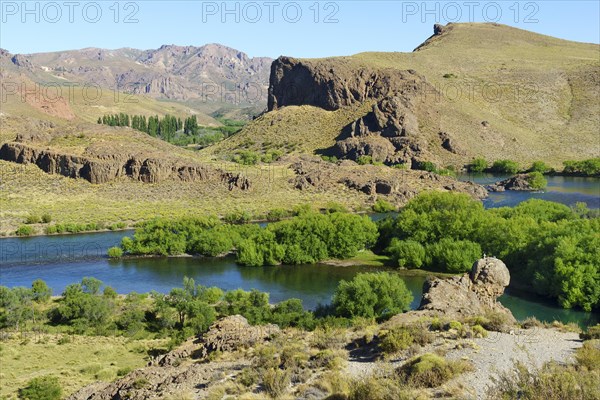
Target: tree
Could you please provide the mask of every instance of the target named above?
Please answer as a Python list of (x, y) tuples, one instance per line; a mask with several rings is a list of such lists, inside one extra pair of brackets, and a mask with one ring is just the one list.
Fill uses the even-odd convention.
[(52, 289), (48, 287), (45, 281), (40, 279), (36, 279), (32, 284), (32, 290), (33, 300), (37, 302), (47, 302), (50, 298), (52, 294)]
[(337, 315), (350, 318), (359, 316), (369, 318), (385, 318), (408, 310), (413, 299), (412, 293), (408, 290), (404, 282), (398, 275), (385, 272), (380, 272), (376, 273), (362, 273), (355, 276), (352, 281), (341, 280), (333, 296), (333, 306)]
[(511, 160), (503, 159), (505, 160), (498, 160), (494, 162), (491, 168), (491, 171), (497, 173), (515, 174), (519, 172), (520, 169), (519, 164)]
[(529, 173), (527, 176), (527, 180), (531, 188), (537, 190), (544, 189), (547, 185), (547, 181), (541, 172), (534, 171), (534, 172)]

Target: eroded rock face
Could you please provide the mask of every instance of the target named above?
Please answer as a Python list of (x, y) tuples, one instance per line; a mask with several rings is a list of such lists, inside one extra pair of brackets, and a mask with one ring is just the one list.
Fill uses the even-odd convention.
[(285, 106), (296, 105), (310, 105), (322, 108), (326, 110), (335, 110), (371, 99), (377, 100), (396, 93), (416, 93), (426, 85), (425, 79), (414, 71), (410, 70), (405, 71), (390, 69), (377, 70), (366, 68), (357, 69), (350, 65), (338, 62), (332, 63), (325, 61), (313, 63), (289, 57), (280, 57), (272, 63), (271, 70), (267, 110), (271, 111)]
[(68, 155), (19, 143), (5, 143), (0, 149), (0, 159), (23, 164), (34, 164), (47, 173), (58, 174), (72, 178), (82, 178), (93, 184), (102, 184), (123, 176), (146, 183), (157, 183), (169, 179), (188, 182), (199, 181), (219, 180), (227, 185), (230, 191), (236, 188), (247, 190), (251, 187), (251, 183), (246, 177), (236, 174), (220, 171), (203, 165), (191, 163), (182, 164), (176, 161), (152, 157), (116, 155), (110, 155), (99, 157)]
[(459, 316), (463, 317), (483, 315), (490, 310), (504, 312), (510, 320), (514, 321), (512, 313), (498, 302), (497, 298), (503, 294), (510, 281), (510, 274), (507, 267), (501, 260), (491, 257), (487, 257), (477, 261), (473, 266), (470, 273), (448, 279), (438, 278), (426, 281), (424, 285), (422, 299), (418, 310), (432, 312), (452, 316)]

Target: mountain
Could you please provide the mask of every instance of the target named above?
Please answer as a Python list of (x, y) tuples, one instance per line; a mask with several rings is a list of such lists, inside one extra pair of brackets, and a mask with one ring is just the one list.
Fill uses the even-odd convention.
[(264, 57), (250, 58), (243, 52), (217, 44), (208, 44), (200, 47), (167, 45), (152, 50), (142, 50), (127, 48), (112, 50), (92, 48), (59, 52), (14, 55), (5, 50), (1, 50), (2, 66), (3, 70), (20, 73), (37, 82), (72, 82), (93, 84), (130, 93), (147, 95), (155, 98), (181, 101), (198, 100), (237, 105), (251, 105), (264, 108), (266, 102), (269, 72), (272, 59)]
[(490, 161), (507, 158), (526, 163), (540, 159), (558, 167), (563, 160), (599, 157), (598, 134), (600, 130), (600, 45), (566, 41), (498, 24), (468, 23), (434, 27), (434, 35), (411, 53), (363, 53), (352, 56), (320, 59), (300, 59), (281, 57), (272, 63), (267, 113), (256, 119), (239, 134), (206, 151), (211, 158), (242, 149), (264, 152), (265, 147), (286, 152), (313, 152), (353, 159), (366, 155), (388, 164), (404, 163), (409, 166), (429, 161), (441, 166), (461, 166), (476, 157), (484, 157)]

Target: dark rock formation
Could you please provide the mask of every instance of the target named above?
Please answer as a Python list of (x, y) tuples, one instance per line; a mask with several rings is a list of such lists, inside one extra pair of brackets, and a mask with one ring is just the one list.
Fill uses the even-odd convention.
[(390, 69), (377, 70), (365, 68), (356, 69), (351, 65), (339, 62), (325, 62), (313, 63), (288, 57), (281, 57), (274, 61), (271, 67), (270, 83), (268, 98), (268, 110), (271, 111), (285, 106), (296, 105), (310, 105), (322, 108), (326, 110), (335, 110), (371, 99), (377, 100), (396, 93), (408, 94), (415, 93), (426, 84), (425, 79), (414, 71), (405, 71)]
[(461, 276), (447, 279), (439, 278), (429, 280), (424, 284), (422, 300), (418, 310), (442, 314), (449, 316), (463, 317), (483, 315), (490, 310), (504, 312), (509, 320), (514, 322), (514, 318), (510, 311), (497, 302), (497, 298), (503, 294), (510, 281), (510, 274), (506, 266), (501, 260), (490, 257), (486, 257), (477, 261), (473, 266), (470, 274), (465, 274)]
[(58, 174), (72, 178), (82, 178), (93, 184), (102, 184), (123, 176), (146, 183), (157, 183), (168, 179), (188, 182), (199, 181), (219, 180), (228, 185), (229, 190), (236, 188), (246, 190), (250, 188), (250, 181), (244, 176), (214, 169), (203, 165), (190, 163), (183, 164), (179, 161), (150, 157), (138, 156), (103, 156), (95, 157), (64, 154), (19, 143), (5, 143), (0, 149), (0, 159), (23, 164), (34, 164), (44, 171), (51, 174)]
[(487, 186), (486, 185), (486, 189), (491, 192), (502, 192), (506, 190), (523, 191), (529, 191), (538, 190), (531, 187), (528, 174), (519, 174), (514, 176)]

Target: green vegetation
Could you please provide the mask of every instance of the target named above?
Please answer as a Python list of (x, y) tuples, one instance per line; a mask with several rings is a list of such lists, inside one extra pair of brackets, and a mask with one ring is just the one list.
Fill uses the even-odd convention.
[(568, 308), (578, 306), (588, 311), (600, 307), (600, 285), (599, 281), (600, 259), (600, 219), (596, 217), (586, 218), (587, 213), (576, 212), (565, 205), (534, 199), (524, 202), (513, 208), (503, 208), (484, 210), (482, 204), (465, 195), (433, 192), (422, 194), (409, 202), (396, 218), (389, 218), (378, 223), (380, 234), (375, 249), (386, 250), (401, 267), (434, 269), (443, 272), (464, 272), (484, 253), (498, 257), (506, 263), (514, 278), (522, 282), (530, 282), (534, 291), (545, 296), (556, 298), (562, 306)]
[(19, 390), (19, 398), (25, 400), (60, 400), (62, 395), (62, 389), (58, 381), (58, 378), (52, 376), (36, 377), (29, 381), (25, 387)]
[(503, 174), (511, 174), (513, 175), (519, 172), (520, 168), (518, 163), (511, 160), (506, 159), (502, 160), (498, 160), (494, 162), (490, 168), (491, 172)]
[(600, 158), (594, 158), (581, 161), (566, 161), (563, 163), (564, 167), (563, 173), (567, 175), (584, 176), (591, 176), (600, 177)]
[(18, 236), (29, 236), (35, 233), (35, 231), (33, 227), (26, 225), (22, 225), (16, 230), (15, 234)]
[(486, 160), (482, 158), (477, 158), (473, 160), (473, 161), (468, 167), (471, 172), (479, 173), (483, 172), (488, 168), (488, 164)]
[(122, 248), (118, 247), (112, 247), (108, 249), (107, 253), (110, 258), (119, 258), (123, 256), (123, 252)]
[[(368, 217), (341, 212), (334, 212), (323, 214), (309, 211), (288, 220), (270, 224), (262, 229), (258, 224), (240, 225), (222, 224), (216, 217), (198, 218), (186, 218), (175, 220), (157, 219), (141, 224), (134, 235), (133, 239), (127, 237), (122, 240), (122, 249), (129, 254), (147, 254), (162, 255), (197, 254), (213, 256), (224, 254), (235, 250), (238, 264), (252, 266), (313, 263), (332, 258), (348, 258), (356, 256), (360, 250), (370, 247), (377, 238), (377, 227)], [(233, 217), (227, 218), (227, 222), (245, 222)]]
[(531, 166), (528, 170), (527, 172), (538, 172), (542, 174), (546, 174), (552, 171), (552, 168), (542, 161), (534, 161)]
[(396, 207), (383, 198), (378, 198), (372, 208), (374, 212), (379, 213), (384, 213), (396, 211)]
[(411, 292), (407, 289), (405, 283), (397, 274), (383, 273), (362, 273), (357, 275), (350, 281), (342, 280), (335, 292), (333, 299), (333, 306), (337, 314), (349, 318), (357, 317), (376, 318), (385, 318), (408, 310), (413, 299)]
[(531, 188), (537, 190), (544, 189), (547, 185), (547, 181), (541, 172), (535, 171), (534, 172), (530, 172), (527, 176), (527, 180)]
[(184, 146), (191, 144), (196, 144), (204, 147), (220, 141), (239, 131), (243, 127), (244, 122), (225, 119), (220, 120), (225, 126), (217, 127), (205, 127), (199, 126), (196, 115), (186, 118), (182, 123), (182, 119), (168, 114), (161, 118), (158, 115), (146, 117), (145, 115), (130, 115), (123, 113), (107, 115), (99, 118), (97, 123), (112, 126), (131, 127), (131, 128), (148, 134), (154, 137), (158, 137), (166, 141), (177, 145)]

